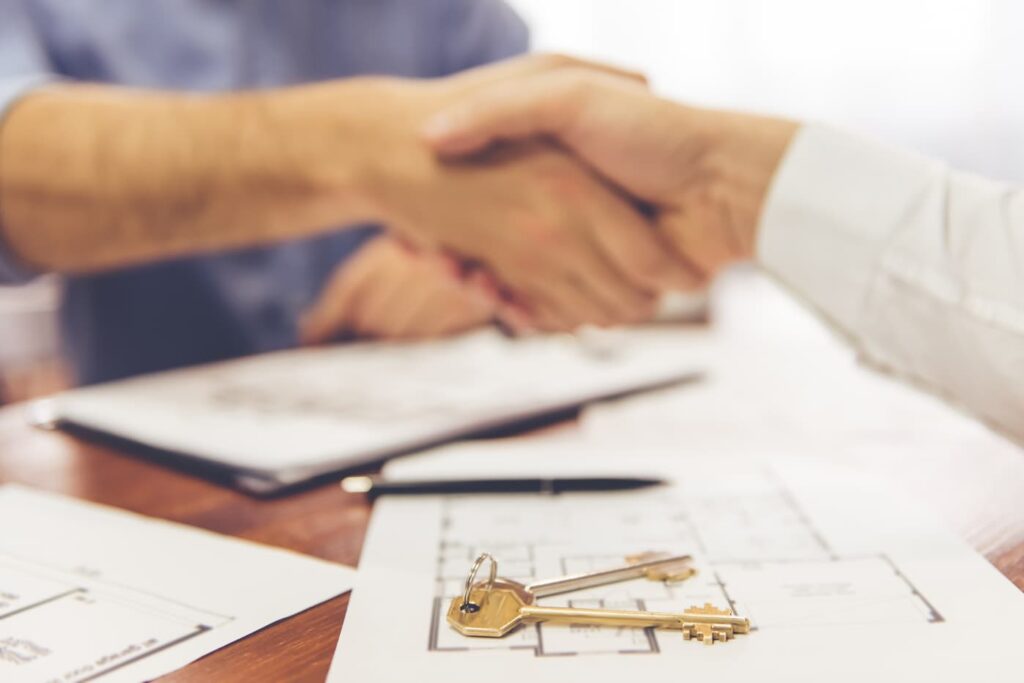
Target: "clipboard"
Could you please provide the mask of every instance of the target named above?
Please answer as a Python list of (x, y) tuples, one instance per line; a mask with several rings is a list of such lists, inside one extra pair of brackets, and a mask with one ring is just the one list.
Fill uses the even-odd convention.
[(700, 379), (700, 366), (687, 350), (685, 334), (662, 331), (606, 333), (586, 340), (566, 335), (512, 340), (490, 330), (447, 340), (416, 343), (360, 343), (334, 347), (290, 350), (150, 375), (65, 392), (29, 405), (29, 420), (37, 426), (64, 430), (86, 439), (108, 443), (130, 453), (257, 496), (279, 496), (405, 454), (461, 438), (499, 435), (565, 417), (587, 403)]

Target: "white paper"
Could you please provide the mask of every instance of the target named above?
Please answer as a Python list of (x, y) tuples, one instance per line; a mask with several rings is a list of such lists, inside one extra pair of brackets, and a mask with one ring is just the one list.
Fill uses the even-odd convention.
[(270, 624), (350, 590), (355, 572), (350, 568), (285, 551), (9, 484), (0, 488), (0, 681), (5, 683), (50, 681), (68, 683), (95, 679), (107, 683), (150, 680), (174, 670)]
[(182, 453), (255, 472), (271, 473), (284, 481), (301, 479), (315, 473), (348, 466), (471, 431), (684, 376), (700, 367), (685, 347), (686, 333), (675, 331), (594, 332), (587, 334), (508, 340), (493, 332), (481, 332), (454, 339), (414, 344), (364, 344), (283, 352), (155, 375), (69, 392), (56, 398), (54, 417), (177, 453)]
[(585, 408), (581, 421), (582, 437), (592, 445), (620, 444), (627, 449), (643, 444), (661, 449), (666, 443), (687, 454), (724, 446), (801, 452), (874, 473), (880, 478), (897, 481), (924, 501), (941, 509), (953, 526), (986, 553), (1024, 541), (1024, 458), (1020, 447), (937, 398), (857, 365), (854, 358), (842, 349), (774, 348), (762, 346), (755, 356), (724, 346), (704, 356), (708, 369), (704, 382)]
[(955, 401), (946, 402), (907, 383), (861, 366), (850, 348), (819, 325), (809, 312), (767, 279), (735, 271), (715, 283), (714, 329), (689, 343), (701, 345), (706, 372), (704, 382), (585, 407), (581, 421), (583, 435), (593, 447), (620, 444), (619, 451), (627, 453), (642, 445), (696, 455), (725, 447), (752, 453), (768, 450), (830, 460), (893, 481), (936, 508), (948, 523), (985, 555), (995, 553), (1024, 541), (1024, 459), (1021, 448), (955, 408)]
[[(588, 454), (584, 446), (565, 439), (514, 445), (460, 447), (389, 467), (395, 478), (462, 472), (474, 477), (497, 461), (518, 463), (522, 474), (620, 471), (623, 457), (643, 472), (658, 472), (676, 479), (672, 487), (625, 493), (472, 496), (384, 497), (377, 503), (361, 561), (362, 577), (347, 614), (329, 681), (473, 680), (506, 681), (740, 680), (861, 682), (865, 680), (1017, 682), (1024, 667), (1019, 625), (1024, 622), (1024, 596), (986, 561), (901, 493), (846, 467), (809, 458), (755, 457), (728, 451), (706, 451), (703, 457), (682, 456), (676, 451)], [(754, 632), (710, 647), (682, 640), (678, 632), (530, 625), (498, 640), (465, 638), (444, 621), (449, 601), (458, 594), (475, 555), (486, 550), (499, 559), (499, 574), (524, 581), (617, 565), (626, 554), (647, 550), (693, 553), (700, 574), (677, 587), (641, 580), (547, 598), (542, 603), (677, 611), (706, 602), (730, 606), (753, 621)]]

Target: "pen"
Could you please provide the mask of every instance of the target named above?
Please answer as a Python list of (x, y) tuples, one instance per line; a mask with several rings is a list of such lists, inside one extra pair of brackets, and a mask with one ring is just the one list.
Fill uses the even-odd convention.
[(342, 489), (350, 493), (363, 493), (372, 498), (380, 495), (395, 494), (508, 493), (526, 493), (555, 494), (563, 492), (591, 492), (629, 490), (662, 485), (666, 481), (656, 478), (632, 477), (571, 477), (549, 478), (509, 478), (391, 481), (381, 477), (354, 476), (343, 479), (340, 483)]

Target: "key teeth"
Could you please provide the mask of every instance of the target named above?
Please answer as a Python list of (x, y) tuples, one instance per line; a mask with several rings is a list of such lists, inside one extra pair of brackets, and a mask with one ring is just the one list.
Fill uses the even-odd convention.
[[(725, 642), (733, 638), (738, 633), (746, 633), (750, 629), (730, 624), (719, 624), (689, 623), (683, 620), (682, 629), (684, 640), (696, 639), (707, 645), (712, 645), (717, 641)], [(702, 606), (692, 606), (684, 611), (684, 618), (686, 614), (721, 616), (735, 616), (732, 611), (718, 608), (710, 603), (706, 603)]]
[(684, 626), (683, 635), (684, 640), (696, 639), (707, 645), (711, 645), (718, 641), (724, 642), (732, 639), (734, 633), (730, 626), (719, 626), (707, 624), (688, 624)]
[[(652, 581), (660, 581), (668, 583), (679, 583), (693, 577), (697, 574), (697, 570), (690, 565), (692, 559), (687, 556), (687, 558), (661, 567), (651, 567), (642, 573), (645, 578)], [(626, 556), (625, 561), (630, 565), (670, 558), (671, 554), (664, 552), (646, 551), (641, 553)]]

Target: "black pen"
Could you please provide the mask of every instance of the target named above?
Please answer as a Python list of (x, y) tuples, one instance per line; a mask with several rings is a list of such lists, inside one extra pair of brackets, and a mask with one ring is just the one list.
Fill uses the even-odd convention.
[(578, 477), (461, 479), (439, 480), (390, 480), (380, 477), (354, 476), (343, 479), (340, 483), (342, 489), (350, 493), (363, 493), (372, 498), (380, 495), (391, 494), (409, 495), (414, 494), (493, 493), (524, 493), (555, 494), (565, 492), (593, 492), (629, 490), (662, 485), (667, 482), (657, 478), (633, 477)]

